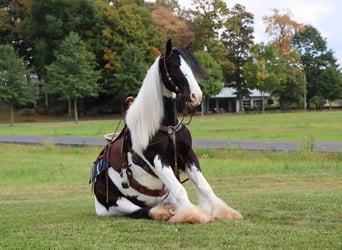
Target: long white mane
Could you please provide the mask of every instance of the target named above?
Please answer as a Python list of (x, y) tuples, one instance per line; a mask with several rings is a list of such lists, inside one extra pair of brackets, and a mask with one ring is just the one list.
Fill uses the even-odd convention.
[(148, 71), (141, 88), (138, 94), (133, 103), (127, 112), (126, 117), (126, 123), (131, 132), (132, 146), (133, 150), (138, 153), (142, 153), (147, 147), (149, 143), (150, 138), (157, 132), (160, 126), (161, 121), (163, 118), (164, 112), (162, 92), (163, 91), (160, 73), (159, 72), (159, 56), (155, 61)]

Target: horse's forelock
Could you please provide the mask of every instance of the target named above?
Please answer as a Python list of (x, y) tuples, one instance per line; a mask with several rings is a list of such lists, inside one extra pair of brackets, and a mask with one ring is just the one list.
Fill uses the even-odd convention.
[(199, 82), (203, 80), (205, 78), (205, 74), (200, 64), (193, 54), (187, 49), (185, 48), (174, 48), (174, 49), (187, 63), (191, 69), (195, 77)]

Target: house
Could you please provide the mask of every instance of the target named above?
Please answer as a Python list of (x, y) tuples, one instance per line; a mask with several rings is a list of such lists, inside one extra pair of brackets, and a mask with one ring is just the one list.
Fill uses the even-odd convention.
[[(240, 110), (239, 100), (237, 99), (236, 90), (233, 88), (225, 87), (221, 89), (220, 93), (214, 96), (209, 97), (208, 102), (208, 110), (215, 112), (239, 112)], [(243, 110), (250, 109), (262, 109), (262, 101), (265, 105), (267, 99), (270, 95), (267, 93), (263, 93), (256, 89), (249, 89), (250, 93), (251, 93), (249, 97), (244, 97), (243, 102)]]

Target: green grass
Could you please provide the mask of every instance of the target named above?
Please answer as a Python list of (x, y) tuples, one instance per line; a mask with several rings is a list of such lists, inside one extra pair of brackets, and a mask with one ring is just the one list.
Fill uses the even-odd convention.
[[(202, 116), (195, 116), (189, 126), (194, 139), (215, 139), (238, 140), (285, 140), (302, 142), (307, 138), (311, 138), (315, 141), (337, 142), (342, 141), (342, 111), (320, 112), (309, 112), (287, 113), (265, 114), (235, 114)], [(0, 126), (0, 134), (15, 135), (35, 135), (58, 136), (87, 136), (85, 137), (97, 136), (101, 137), (105, 134), (114, 131), (120, 120), (115, 118), (108, 120), (102, 120), (82, 121), (78, 124), (71, 122), (61, 122), (41, 123), (37, 122), (27, 123), (19, 123), (12, 127), (5, 125)], [(188, 122), (186, 117), (185, 122)]]
[[(203, 225), (173, 225), (163, 222), (122, 218), (103, 218), (95, 215), (90, 185), (87, 184), (91, 165), (100, 149), (99, 147), (83, 147), (79, 148), (59, 147), (48, 144), (40, 146), (32, 146), (0, 144), (1, 177), (0, 186), (0, 249), (342, 249), (342, 153), (330, 154), (304, 151), (275, 153), (271, 152), (246, 152), (238, 150), (212, 150), (198, 149), (197, 152), (205, 175), (217, 194), (245, 216), (243, 221), (218, 221)], [(196, 201), (194, 189), (188, 181), (185, 185), (192, 200)]]

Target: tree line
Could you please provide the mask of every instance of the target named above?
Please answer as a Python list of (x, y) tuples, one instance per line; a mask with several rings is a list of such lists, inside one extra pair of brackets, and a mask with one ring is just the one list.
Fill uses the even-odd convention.
[(224, 86), (234, 87), (242, 108), (242, 100), (249, 95), (249, 89), (256, 88), (263, 92), (270, 93), (281, 109), (296, 107), (319, 108), (327, 100), (331, 101), (342, 98), (342, 79), (341, 72), (333, 51), (327, 48), (327, 42), (316, 28), (309, 24), (302, 24), (295, 21), (290, 11), (283, 13), (274, 9), (270, 15), (263, 17), (266, 32), (271, 38), (268, 43), (254, 41), (254, 16), (240, 3), (229, 9), (223, 0), (210, 1), (202, 0), (192, 0), (191, 9), (180, 8), (177, 0), (158, 0), (154, 3), (146, 3), (142, 0), (118, 0), (114, 1), (102, 0), (0, 0), (0, 100), (18, 108), (30, 107), (43, 114), (73, 113), (76, 122), (79, 114), (93, 114), (122, 112), (123, 100), (129, 95), (136, 95), (148, 68), (159, 54), (168, 38), (173, 39), (173, 43), (182, 46), (193, 40), (192, 50), (200, 61), (207, 75), (203, 88), (204, 96), (216, 95)]

